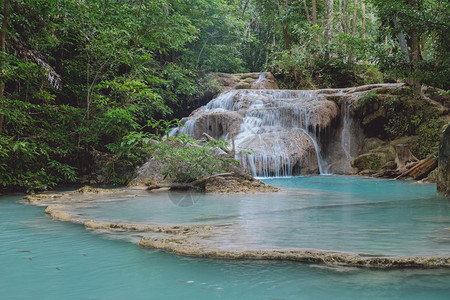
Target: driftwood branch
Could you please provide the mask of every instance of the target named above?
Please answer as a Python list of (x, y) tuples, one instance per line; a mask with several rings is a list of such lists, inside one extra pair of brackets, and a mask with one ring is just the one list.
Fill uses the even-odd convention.
[(432, 171), (437, 167), (438, 163), (437, 159), (433, 156), (429, 156), (429, 157), (423, 160), (422, 160), (413, 167), (408, 170), (397, 177), (394, 179), (399, 179), (403, 178), (410, 177), (414, 178), (415, 180), (419, 180), (424, 178)]

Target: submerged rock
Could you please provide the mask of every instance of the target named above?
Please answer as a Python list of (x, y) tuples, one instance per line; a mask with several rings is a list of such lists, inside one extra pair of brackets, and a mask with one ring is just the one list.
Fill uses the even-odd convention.
[(62, 221), (73, 221), (73, 219), (67, 211), (65, 211), (65, 206), (61, 204), (54, 204), (56, 205), (51, 205), (46, 208), (44, 212), (52, 216), (52, 218)]

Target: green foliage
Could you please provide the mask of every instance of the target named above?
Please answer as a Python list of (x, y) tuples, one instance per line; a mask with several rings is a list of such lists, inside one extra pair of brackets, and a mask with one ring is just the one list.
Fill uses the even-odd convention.
[(450, 122), (446, 123), (445, 125), (443, 125), (442, 129), (442, 133), (444, 133), (446, 129), (450, 126)]
[(417, 152), (420, 157), (426, 157), (432, 154), (437, 153), (440, 140), (442, 134), (441, 130), (444, 122), (440, 119), (432, 119), (427, 122), (425, 122), (418, 128), (417, 132), (419, 136), (419, 141), (420, 141), (417, 145)]
[(0, 156), (1, 160), (0, 165), (0, 188), (8, 190), (15, 189), (23, 190), (28, 192), (36, 190), (43, 190), (54, 187), (57, 183), (66, 182), (73, 182), (77, 179), (75, 168), (67, 164), (53, 159), (56, 157), (60, 157), (65, 154), (63, 151), (54, 148), (44, 142), (34, 141), (30, 139), (16, 140), (12, 137), (8, 138), (4, 136), (0, 136)]
[[(289, 49), (275, 50), (273, 54), (272, 58), (267, 67), (278, 77), (281, 87), (290, 89), (305, 88), (310, 88), (345, 87), (364, 84), (377, 83), (382, 82), (382, 76), (375, 66), (368, 61), (372, 53), (371, 42), (361, 38), (342, 33), (335, 36), (335, 40), (329, 42), (323, 32), (323, 28), (317, 26), (293, 25), (296, 38), (299, 42)], [(350, 52), (353, 59), (349, 60)]]
[(436, 152), (442, 134), (441, 129), (444, 124), (438, 114), (437, 109), (432, 106), (424, 99), (414, 99), (410, 90), (409, 89), (397, 96), (385, 101), (383, 105), (386, 110), (388, 122), (385, 126), (385, 131), (390, 138), (395, 138), (406, 135), (418, 135), (419, 138), (417, 144), (413, 146), (414, 154), (419, 158), (424, 158)]
[(399, 97), (394, 97), (384, 102), (384, 106), (387, 112), (388, 122), (385, 126), (385, 130), (389, 137), (393, 138), (398, 137), (405, 135), (411, 134), (413, 131), (412, 123), (410, 121), (410, 117), (412, 113), (411, 108), (406, 101), (410, 102), (406, 99), (402, 99)]
[(379, 95), (374, 92), (371, 91), (361, 96), (361, 97), (356, 106), (356, 108), (363, 114), (361, 115), (365, 115), (372, 112), (374, 108), (374, 106), (380, 102), (380, 98)]
[[(406, 78), (437, 87), (448, 89), (449, 85), (449, 71), (450, 63), (449, 54), (450, 46), (448, 32), (450, 28), (448, 13), (450, 6), (449, 1), (420, 1), (370, 0), (375, 6), (377, 15), (380, 20), (380, 39), (385, 38), (386, 42), (377, 44), (376, 61), (383, 71), (399, 78)], [(419, 45), (416, 50), (411, 47), (415, 41)], [(417, 56), (412, 55), (417, 52)]]
[[(334, 1), (333, 18), (325, 19), (324, 1), (317, 1), (318, 22), (315, 26), (306, 16), (304, 4), (311, 14), (311, 2), (299, 0), (285, 1), (267, 1), (259, 0), (241, 1), (215, 0), (113, 1), (19, 0), (12, 2), (7, 27), (6, 52), (1, 64), (0, 76), (6, 87), (0, 98), (0, 113), (5, 121), (0, 131), (0, 189), (36, 190), (49, 188), (59, 183), (70, 182), (92, 171), (92, 154), (100, 152), (111, 158), (107, 164), (111, 183), (123, 183), (121, 167), (132, 169), (146, 158), (152, 150), (148, 142), (167, 132), (168, 123), (147, 120), (169, 120), (176, 116), (185, 116), (217, 92), (217, 85), (206, 72), (235, 72), (271, 70), (279, 79), (281, 88), (340, 87), (381, 82), (383, 77), (379, 69), (396, 78), (411, 78), (448, 90), (449, 66), (448, 3), (441, 1), (367, 1), (365, 40), (362, 34), (362, 11), (357, 7), (356, 34), (350, 32), (353, 3), (349, 0), (347, 9), (338, 6), (344, 2)], [(414, 104), (402, 96), (387, 103), (385, 107), (390, 116), (386, 131), (390, 137), (406, 134), (418, 134), (431, 141), (435, 139), (436, 124), (426, 124), (426, 120), (438, 119), (421, 104)], [(197, 166), (190, 176), (178, 175), (180, 180), (190, 180), (199, 174), (210, 174), (210, 167), (195, 159), (201, 156), (219, 171), (222, 162), (208, 150), (212, 145), (203, 147), (179, 137), (179, 141), (168, 138), (166, 144), (178, 146), (161, 152), (172, 153), (180, 164)], [(398, 33), (403, 32), (409, 41), (415, 29), (420, 29), (422, 61), (407, 63), (397, 40)], [(376, 100), (369, 94), (360, 104), (368, 109)], [(399, 23), (393, 25), (395, 16)], [(431, 150), (423, 149), (421, 155)]]
[(162, 175), (169, 177), (176, 182), (191, 182), (198, 178), (224, 172), (229, 164), (237, 163), (234, 159), (216, 153), (220, 147), (224, 147), (227, 143), (223, 140), (207, 142), (201, 145), (191, 137), (185, 134), (174, 137), (169, 137), (152, 145), (152, 153), (153, 157), (163, 162), (162, 169)]

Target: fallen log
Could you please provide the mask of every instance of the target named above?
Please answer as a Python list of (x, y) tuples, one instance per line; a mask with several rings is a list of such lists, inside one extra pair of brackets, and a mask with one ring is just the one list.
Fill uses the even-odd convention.
[(424, 178), (432, 171), (437, 168), (438, 164), (438, 162), (436, 158), (432, 155), (427, 158), (423, 160), (422, 160), (413, 167), (396, 177), (395, 179), (399, 179), (403, 178), (410, 177), (414, 178), (415, 180), (419, 180)]

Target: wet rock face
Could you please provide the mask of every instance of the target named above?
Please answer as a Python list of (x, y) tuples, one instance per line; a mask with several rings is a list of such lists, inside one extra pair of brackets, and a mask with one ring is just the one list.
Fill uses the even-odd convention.
[(223, 93), (205, 106), (193, 112), (189, 117), (182, 120), (185, 127), (177, 130), (191, 135), (198, 140), (204, 132), (215, 138), (224, 138), (232, 143), (236, 152), (244, 167), (251, 171), (254, 176), (280, 176), (304, 174), (317, 174), (321, 170), (318, 140), (320, 133), (326, 131), (334, 120), (339, 116), (339, 108), (336, 103), (327, 99), (324, 94), (313, 91), (264, 90), (231, 90)]
[(447, 127), (443, 135), (440, 146), (439, 151), (439, 163), (438, 170), (437, 189), (438, 193), (450, 197), (450, 158), (449, 160), (450, 154), (450, 127)]
[(276, 132), (263, 133), (259, 135), (255, 135), (247, 139), (241, 146), (243, 149), (251, 149), (251, 155), (241, 152), (238, 156), (243, 166), (254, 174), (266, 177), (271, 175), (280, 176), (283, 174), (319, 174), (319, 167), (314, 145), (311, 139), (304, 131), (292, 129), (288, 130), (281, 128)]

